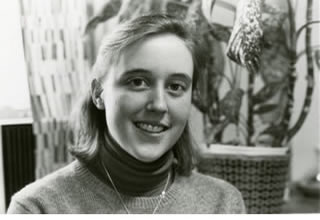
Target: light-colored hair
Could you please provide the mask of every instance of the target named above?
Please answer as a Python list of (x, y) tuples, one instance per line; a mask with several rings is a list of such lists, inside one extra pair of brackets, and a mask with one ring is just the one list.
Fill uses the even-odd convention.
[[(193, 79), (193, 83), (192, 87), (194, 90), (197, 79), (204, 66), (200, 47), (196, 39), (195, 35), (187, 24), (180, 20), (168, 15), (158, 14), (156, 15), (148, 15), (142, 16), (122, 24), (118, 26), (116, 30), (106, 36), (102, 43), (98, 53), (97, 59), (93, 67), (92, 77), (102, 83), (109, 70), (110, 66), (116, 63), (124, 50), (136, 42), (151, 36), (162, 34), (171, 34), (175, 35), (185, 42), (186, 46), (192, 54), (194, 66)], [(87, 86), (86, 93), (79, 102), (79, 106), (75, 106), (74, 116), (71, 124), (74, 132), (74, 143), (69, 149), (72, 155), (84, 162), (89, 162), (93, 160), (98, 153), (101, 141), (104, 141), (104, 134), (107, 128), (106, 123), (105, 112), (97, 108), (93, 102), (91, 86)], [(193, 167), (193, 145), (191, 136), (189, 130), (188, 122), (181, 136), (173, 148), (174, 155), (177, 162), (177, 171), (183, 175), (189, 175)]]

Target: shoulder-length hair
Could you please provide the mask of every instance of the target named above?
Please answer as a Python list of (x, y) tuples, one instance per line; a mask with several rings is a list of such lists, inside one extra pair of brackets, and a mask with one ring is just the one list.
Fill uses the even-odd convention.
[[(203, 66), (200, 49), (200, 45), (197, 41), (196, 35), (188, 25), (181, 20), (168, 15), (158, 14), (156, 15), (148, 15), (142, 16), (122, 24), (114, 31), (106, 36), (102, 43), (98, 53), (97, 58), (92, 71), (92, 80), (95, 79), (102, 83), (110, 67), (117, 62), (122, 52), (131, 45), (138, 41), (145, 39), (150, 36), (162, 34), (171, 34), (175, 35), (185, 42), (186, 47), (188, 48), (192, 55), (194, 66), (192, 89), (195, 88), (198, 76)], [(90, 85), (88, 85), (84, 94), (75, 109), (72, 119), (71, 125), (73, 130), (73, 143), (69, 150), (78, 160), (88, 163), (94, 159), (98, 153), (101, 145), (102, 138), (107, 128), (105, 114), (104, 110), (99, 110), (92, 101), (92, 90)], [(193, 144), (188, 124), (188, 122), (181, 136), (173, 147), (173, 151), (176, 162), (176, 171), (182, 175), (189, 175), (194, 165), (193, 150)]]

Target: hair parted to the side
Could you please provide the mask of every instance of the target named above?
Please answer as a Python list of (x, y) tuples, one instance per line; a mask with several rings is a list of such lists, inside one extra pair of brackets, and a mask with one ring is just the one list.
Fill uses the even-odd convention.
[[(97, 58), (92, 70), (92, 80), (95, 79), (102, 83), (110, 67), (118, 62), (122, 52), (131, 45), (139, 41), (151, 36), (163, 34), (174, 34), (185, 42), (186, 46), (192, 54), (194, 66), (193, 79), (193, 83), (192, 87), (194, 90), (198, 76), (202, 72), (202, 68), (204, 67), (200, 45), (197, 41), (197, 37), (191, 30), (189, 26), (181, 20), (168, 15), (160, 14), (155, 15), (148, 15), (142, 16), (127, 22), (120, 25), (111, 33), (107, 34), (100, 47)], [(71, 123), (74, 138), (73, 143), (69, 150), (71, 154), (81, 161), (87, 163), (94, 159), (99, 152), (100, 142), (107, 128), (105, 114), (104, 110), (99, 110), (94, 104), (92, 99), (91, 84), (88, 84), (85, 92), (78, 104), (74, 108), (71, 119)], [(174, 155), (177, 161), (177, 172), (183, 175), (187, 175), (191, 172), (193, 165), (192, 141), (189, 129), (188, 122), (181, 136), (173, 148)], [(108, 104), (105, 103), (107, 109)]]

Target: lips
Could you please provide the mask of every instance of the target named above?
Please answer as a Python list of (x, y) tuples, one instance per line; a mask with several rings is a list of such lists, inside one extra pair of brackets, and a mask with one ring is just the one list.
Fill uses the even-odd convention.
[(153, 133), (160, 133), (168, 129), (168, 126), (164, 125), (160, 123), (155, 123), (141, 122), (138, 122), (134, 123), (136, 127), (146, 132)]

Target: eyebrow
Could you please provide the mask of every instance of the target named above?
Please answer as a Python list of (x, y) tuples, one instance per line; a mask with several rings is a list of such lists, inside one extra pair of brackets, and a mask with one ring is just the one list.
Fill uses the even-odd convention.
[(189, 83), (193, 82), (192, 81), (192, 79), (189, 75), (182, 73), (175, 73), (171, 74), (169, 78), (173, 78), (173, 79), (177, 78), (178, 79), (185, 80)]
[(133, 68), (135, 69), (131, 69), (126, 71), (121, 75), (124, 76), (133, 75), (139, 73), (145, 74), (149, 74), (152, 72), (146, 69), (138, 68)]
[[(142, 75), (149, 74), (147, 75), (152, 74), (152, 71), (146, 69), (140, 68), (133, 68), (135, 69), (130, 69), (124, 72), (121, 77), (126, 77), (131, 75), (140, 74), (144, 74)], [(189, 83), (193, 82), (192, 81), (192, 78), (186, 74), (185, 73), (181, 73), (177, 72), (179, 73), (171, 73), (169, 76), (169, 78), (174, 79), (178, 79), (185, 80)]]

